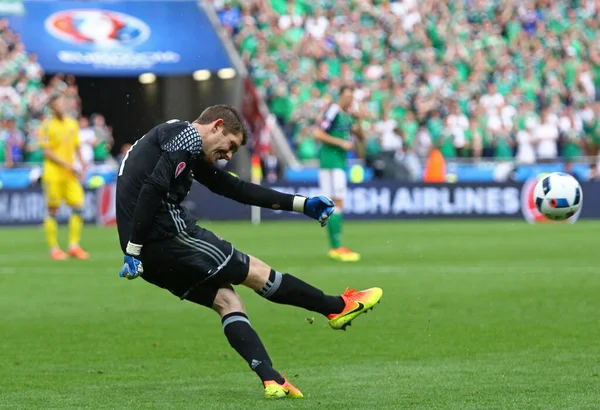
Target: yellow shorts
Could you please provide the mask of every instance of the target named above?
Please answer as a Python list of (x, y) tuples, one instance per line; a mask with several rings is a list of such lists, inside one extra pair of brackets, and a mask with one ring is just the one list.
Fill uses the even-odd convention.
[(82, 186), (76, 177), (68, 177), (68, 178), (56, 180), (47, 180), (43, 181), (43, 188), (46, 199), (47, 205), (50, 208), (58, 208), (63, 200), (68, 206), (75, 209), (81, 209), (84, 204), (84, 191)]

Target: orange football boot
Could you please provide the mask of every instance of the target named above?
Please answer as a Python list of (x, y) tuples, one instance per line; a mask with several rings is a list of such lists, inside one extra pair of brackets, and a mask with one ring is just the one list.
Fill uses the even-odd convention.
[(374, 287), (369, 289), (357, 292), (355, 289), (347, 289), (341, 297), (345, 301), (345, 306), (341, 313), (335, 314), (331, 314), (328, 316), (329, 324), (332, 328), (337, 330), (339, 329), (346, 330), (346, 329), (356, 317), (370, 309), (372, 310), (375, 304), (379, 303), (383, 293), (381, 288)]
[(265, 381), (264, 384), (265, 391), (264, 396), (267, 399), (295, 398), (302, 398), (304, 397), (301, 391), (290, 383), (284, 376), (284, 384), (279, 384), (275, 381)]
[(68, 259), (68, 254), (61, 250), (61, 249), (57, 247), (53, 249), (52, 249), (50, 253), (50, 255), (51, 259), (56, 260), (64, 260)]
[(80, 245), (76, 245), (69, 248), (68, 253), (71, 256), (78, 259), (85, 260), (89, 259), (89, 254), (82, 249)]
[(360, 254), (351, 251), (345, 247), (341, 247), (336, 249), (331, 249), (328, 254), (331, 258), (337, 261), (346, 262), (356, 262), (360, 260)]

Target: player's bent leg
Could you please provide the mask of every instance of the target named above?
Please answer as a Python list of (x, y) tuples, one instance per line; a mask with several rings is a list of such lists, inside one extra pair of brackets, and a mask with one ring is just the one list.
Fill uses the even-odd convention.
[(289, 274), (283, 274), (273, 269), (257, 258), (249, 256), (249, 273), (243, 284), (249, 287), (265, 298), (275, 303), (291, 305), (320, 313), (328, 317), (330, 326), (334, 329), (344, 329), (360, 314), (365, 313), (381, 300), (383, 292), (380, 288), (373, 288), (358, 292), (353, 289), (347, 289), (342, 296), (332, 296), (326, 295), (320, 290)]
[(329, 256), (333, 259), (337, 259), (337, 251), (341, 246), (342, 213), (343, 211), (343, 201), (339, 199), (333, 198), (335, 205), (334, 213), (330, 217), (327, 224), (328, 235), (330, 244)]
[(84, 192), (82, 185), (77, 178), (72, 177), (67, 180), (65, 190), (66, 202), (72, 211), (69, 223), (69, 247), (68, 252), (70, 256), (80, 259), (89, 259), (89, 254), (83, 250), (80, 244), (83, 227), (84, 223), (82, 213), (85, 201)]
[(252, 289), (265, 298), (275, 303), (291, 305), (320, 313), (326, 316), (333, 313), (340, 313), (343, 309), (343, 300), (338, 296), (330, 296), (326, 295), (320, 290), (297, 278), (289, 274), (283, 274), (274, 270), (269, 266), (257, 258), (249, 255), (249, 270), (247, 278), (242, 284)]
[(221, 318), (236, 312), (240, 312), (246, 314), (245, 307), (241, 298), (234, 290), (231, 286), (228, 286), (219, 288), (214, 299), (212, 309), (216, 311)]
[(260, 378), (265, 388), (265, 397), (270, 399), (287, 397), (294, 398), (302, 398), (303, 394), (272, 367), (272, 362), (256, 331), (252, 328), (240, 296), (229, 285), (218, 289), (212, 308), (220, 315), (224, 332), (232, 348), (236, 350)]
[(331, 197), (336, 205), (335, 209), (328, 222), (328, 227), (331, 246), (329, 253), (328, 253), (331, 258), (337, 261), (348, 262), (357, 262), (360, 258), (359, 254), (350, 250), (342, 245), (342, 232), (343, 220), (344, 200), (347, 190), (347, 179), (345, 169), (333, 169), (331, 172), (331, 190), (332, 192)]
[(47, 243), (49, 247), (50, 251), (50, 257), (55, 260), (64, 260), (68, 258), (68, 256), (65, 252), (61, 250), (58, 244), (58, 226), (57, 222), (56, 217), (58, 210), (58, 206), (48, 206), (48, 213), (44, 221), (44, 228), (46, 235)]
[(81, 235), (82, 230), (84, 222), (83, 223), (82, 211), (81, 206), (77, 208), (72, 208), (72, 212), (69, 221), (69, 246), (68, 251), (69, 255), (75, 258), (84, 260), (89, 258), (89, 254), (82, 249), (80, 245)]
[(340, 201), (336, 200), (336, 194), (334, 184), (334, 170), (330, 169), (320, 169), (318, 175), (320, 193), (330, 198), (334, 201), (336, 207), (334, 212), (328, 220), (327, 229), (329, 244), (329, 256), (333, 258), (337, 257), (337, 249), (341, 246), (340, 235), (339, 236), (341, 226), (339, 223), (339, 215), (336, 214), (342, 211)]
[(347, 180), (346, 171), (340, 168), (340, 169), (332, 169), (332, 187), (333, 193), (332, 197), (336, 205), (334, 213), (329, 221), (330, 223), (331, 234), (333, 238), (334, 246), (330, 252), (330, 256), (335, 260), (346, 262), (355, 262), (359, 260), (361, 256), (357, 253), (351, 251), (342, 245), (342, 229), (343, 221), (344, 199), (346, 197), (347, 189)]
[(328, 222), (328, 227), (330, 239), (331, 247), (328, 253), (329, 257), (337, 261), (346, 262), (356, 262), (360, 260), (360, 254), (351, 251), (347, 248), (342, 246), (341, 235), (342, 237), (343, 213), (344, 206), (343, 199), (335, 198), (333, 200), (335, 204), (335, 209)]
[(50, 250), (50, 255), (52, 259), (59, 260), (63, 260), (68, 258), (67, 254), (61, 250), (58, 244), (58, 226), (56, 216), (63, 197), (63, 185), (61, 180), (48, 180), (44, 177), (42, 181), (43, 182), (42, 186), (48, 212), (44, 222), (44, 228), (48, 245)]

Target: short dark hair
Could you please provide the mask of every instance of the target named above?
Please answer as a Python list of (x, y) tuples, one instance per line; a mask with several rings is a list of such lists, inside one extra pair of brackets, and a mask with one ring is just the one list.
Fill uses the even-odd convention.
[(342, 95), (347, 90), (353, 91), (354, 90), (352, 86), (345, 84), (346, 85), (342, 85), (340, 88), (339, 94)]
[(219, 119), (223, 119), (224, 134), (232, 133), (235, 135), (242, 134), (242, 145), (245, 145), (247, 141), (247, 131), (242, 118), (239, 112), (231, 106), (223, 104), (219, 105), (216, 105), (206, 108), (194, 122), (200, 124), (209, 124)]
[(49, 98), (48, 102), (50, 106), (51, 105), (53, 104), (63, 95), (60, 93), (53, 93)]

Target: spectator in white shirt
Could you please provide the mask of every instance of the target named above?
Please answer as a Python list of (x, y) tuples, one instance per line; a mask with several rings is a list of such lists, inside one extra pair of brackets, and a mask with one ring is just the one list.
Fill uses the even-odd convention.
[(514, 125), (514, 124), (513, 120), (517, 113), (517, 110), (515, 106), (511, 104), (507, 104), (502, 108), (500, 113), (503, 123), (507, 128), (512, 130)]
[(306, 20), (305, 29), (313, 38), (321, 40), (324, 37), (329, 26), (329, 21), (323, 14), (320, 8), (315, 8), (315, 15), (310, 17)]
[(572, 105), (568, 105), (563, 112), (562, 116), (558, 119), (558, 124), (560, 132), (566, 134), (581, 134), (583, 129), (583, 124), (582, 119), (580, 114), (574, 111)]
[(536, 159), (535, 144), (534, 133), (540, 122), (538, 117), (534, 110), (535, 109), (534, 104), (530, 101), (526, 101), (519, 104), (518, 111), (522, 113), (529, 113), (524, 120), (523, 129), (517, 129), (515, 137), (516, 137), (517, 149), (515, 157), (518, 164), (531, 164), (535, 163)]
[(535, 105), (530, 101), (521, 103), (518, 110), (523, 113), (529, 113), (525, 119), (524, 129), (517, 131), (516, 135), (517, 145), (516, 159), (518, 164), (533, 164), (536, 160), (535, 144), (536, 142), (534, 136), (535, 131), (540, 124), (540, 120), (535, 112)]
[(500, 111), (505, 103), (504, 97), (497, 91), (497, 86), (493, 83), (489, 83), (487, 89), (487, 93), (482, 96), (480, 100), (480, 104), (485, 107), (485, 108), (489, 116), (499, 115)]
[(487, 117), (487, 123), (486, 123), (488, 131), (495, 135), (498, 134), (504, 133), (506, 130), (503, 122), (501, 117), (497, 114), (488, 114)]
[(355, 49), (358, 39), (358, 35), (349, 29), (348, 25), (344, 24), (339, 32), (335, 34), (335, 39), (338, 45), (342, 50), (346, 50), (348, 54)]
[(542, 117), (541, 122), (534, 130), (534, 137), (537, 144), (536, 148), (538, 161), (541, 162), (552, 162), (556, 160), (558, 155), (557, 144), (559, 137), (559, 130), (555, 120), (550, 112), (546, 107), (542, 111)]
[(592, 71), (588, 62), (583, 62), (580, 68), (578, 75), (578, 79), (579, 83), (584, 90), (588, 97), (591, 99), (595, 98), (596, 92), (594, 81), (594, 75)]
[(411, 2), (411, 4), (407, 4), (403, 18), (402, 24), (405, 31), (412, 31), (414, 26), (421, 22), (422, 19), (416, 4)]
[(381, 150), (384, 152), (395, 152), (393, 153), (401, 152), (403, 143), (401, 136), (401, 132), (398, 128), (398, 125), (396, 120), (389, 118), (389, 111), (390, 107), (385, 107), (383, 111), (381, 120), (375, 124), (375, 128), (380, 144)]
[(89, 121), (87, 117), (81, 116), (79, 119), (79, 126), (80, 128), (79, 135), (82, 158), (85, 163), (86, 168), (94, 164), (94, 148), (97, 142), (96, 137), (95, 131), (90, 125)]
[(0, 100), (5, 99), (15, 106), (20, 105), (20, 97), (16, 90), (12, 86), (11, 79), (7, 76), (5, 77), (0, 77)]
[(278, 26), (283, 30), (289, 29), (293, 24), (298, 26), (302, 25), (303, 21), (303, 17), (299, 15), (295, 14), (295, 3), (291, 2), (288, 6), (288, 14), (281, 15), (278, 22)]
[(565, 172), (571, 173), (572, 171), (573, 162), (578, 159), (582, 154), (582, 150), (584, 145), (583, 132), (583, 121), (580, 115), (573, 109), (572, 105), (568, 105), (559, 120), (558, 125), (561, 136), (561, 143), (562, 147), (561, 154), (564, 160)]
[(37, 55), (33, 53), (28, 55), (28, 62), (24, 66), (24, 70), (28, 78), (37, 81), (41, 81), (44, 74), (44, 72), (38, 61)]
[(466, 136), (466, 132), (468, 131), (470, 126), (468, 118), (460, 112), (458, 105), (454, 101), (450, 108), (450, 114), (445, 121), (450, 133), (453, 135), (453, 140), (458, 156), (464, 156), (462, 151), (469, 148)]
[(418, 156), (425, 157), (429, 155), (432, 148), (432, 140), (430, 135), (426, 127), (421, 126), (417, 132), (414, 140), (413, 145), (414, 149)]
[(516, 162), (519, 164), (534, 164), (536, 160), (534, 145), (534, 140), (532, 135), (529, 131), (525, 130), (519, 130), (516, 134), (517, 147), (516, 158)]

